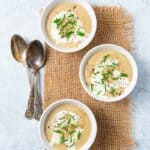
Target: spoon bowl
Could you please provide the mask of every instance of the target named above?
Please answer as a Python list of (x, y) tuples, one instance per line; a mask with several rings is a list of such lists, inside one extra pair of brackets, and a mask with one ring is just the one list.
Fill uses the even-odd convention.
[(28, 46), (26, 42), (20, 35), (16, 34), (12, 36), (11, 41), (11, 51), (13, 56), (15, 60), (19, 62), (24, 64), (25, 62), (25, 53), (27, 49), (27, 45)]
[(36, 40), (35, 40), (29, 44), (28, 49), (26, 55), (26, 62), (29, 67), (33, 70), (37, 70), (41, 68), (42, 68), (45, 63), (46, 59), (46, 52), (43, 47), (40, 41)]

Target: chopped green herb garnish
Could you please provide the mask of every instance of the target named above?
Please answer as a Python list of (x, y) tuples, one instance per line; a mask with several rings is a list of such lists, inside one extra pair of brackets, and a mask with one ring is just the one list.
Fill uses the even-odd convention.
[(67, 141), (67, 139), (65, 139), (64, 135), (60, 137), (60, 143), (63, 144), (65, 144), (63, 143)]
[(115, 96), (115, 94), (116, 90), (112, 87), (110, 90), (111, 95), (114, 96)]
[(96, 75), (100, 73), (101, 72), (98, 72), (94, 73), (94, 75)]
[(103, 78), (104, 81), (108, 81), (109, 77), (109, 73), (107, 72), (102, 74)]
[(118, 66), (118, 63), (111, 63), (115, 66)]
[(122, 73), (121, 72), (120, 77), (128, 77), (128, 74), (124, 73)]
[(71, 115), (70, 117), (74, 120), (75, 120), (74, 116)]
[(73, 130), (69, 133), (72, 134), (76, 131), (74, 130)]
[(53, 132), (57, 133), (62, 134), (62, 131), (60, 130), (53, 130)]
[(107, 65), (105, 66), (110, 67), (111, 71), (115, 71), (114, 70), (116, 66), (112, 65)]
[(61, 118), (58, 119), (60, 120), (65, 119), (65, 117), (61, 117)]
[(65, 121), (64, 119), (62, 122), (58, 123), (56, 127), (60, 127)]
[(113, 80), (118, 80), (120, 78), (113, 78)]
[(76, 26), (77, 25), (77, 21), (75, 20), (71, 22), (71, 24)]
[(54, 21), (54, 23), (58, 24), (59, 22), (60, 24), (61, 20), (60, 18), (56, 18)]
[(68, 146), (70, 148), (75, 144), (73, 143), (72, 145)]
[(78, 130), (77, 136), (78, 140), (79, 140), (81, 136), (81, 132), (79, 131)]
[(66, 16), (64, 14), (63, 18), (56, 18), (54, 21), (55, 24), (56, 22), (57, 28), (61, 28), (61, 25), (63, 25), (63, 21), (64, 21)]
[(109, 75), (113, 75), (112, 70), (108, 70), (107, 72)]
[(60, 30), (64, 30), (62, 29), (65, 28), (69, 23), (70, 22), (66, 22), (60, 29)]
[(104, 79), (103, 80), (102, 78), (101, 83), (104, 84)]
[(95, 85), (91, 84), (90, 86), (90, 90), (93, 91), (93, 86)]
[(112, 67), (112, 73), (115, 69), (115, 67)]
[(68, 119), (68, 124), (72, 123), (71, 122), (71, 118)]
[(77, 125), (72, 124), (70, 125), (74, 128), (77, 128), (79, 126)]
[(105, 65), (108, 67), (114, 67), (114, 65)]
[(70, 37), (74, 32), (73, 31), (69, 31), (68, 33), (67, 31), (65, 36), (68, 38), (70, 38)]
[(76, 33), (78, 36), (84, 36), (86, 34), (83, 32), (79, 30), (81, 29), (78, 29)]
[(67, 17), (74, 17), (74, 14), (71, 14)]
[(97, 94), (98, 95), (101, 93), (101, 89)]
[(99, 65), (97, 66), (99, 67), (103, 67), (105, 66)]
[(105, 62), (109, 56), (109, 54), (104, 56), (102, 61)]

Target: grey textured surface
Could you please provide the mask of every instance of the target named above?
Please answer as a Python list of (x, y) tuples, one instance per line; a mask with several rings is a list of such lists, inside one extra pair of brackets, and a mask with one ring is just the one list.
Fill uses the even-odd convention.
[[(17, 33), (21, 34), (29, 40), (38, 39), (42, 40), (40, 32), (40, 19), (39, 10), (50, 0), (40, 0), (36, 1), (32, 0), (0, 0), (0, 92), (1, 96), (0, 105), (0, 150), (42, 150), (43, 148), (39, 136), (38, 128), (39, 124), (35, 121), (29, 121), (24, 118), (24, 112), (26, 105), (27, 99), (29, 92), (28, 80), (26, 74), (25, 69), (21, 65), (14, 61), (11, 55), (10, 48), (10, 38), (12, 34)], [(133, 105), (132, 115), (133, 125), (133, 134), (136, 140), (137, 144), (137, 150), (146, 150), (150, 149), (150, 116), (149, 118), (150, 110), (150, 66), (150, 0), (138, 0), (134, 1), (128, 0), (89, 0), (92, 4), (107, 5), (117, 5), (121, 4), (125, 8), (132, 14), (134, 18), (135, 38), (135, 50), (133, 54), (137, 62), (139, 70), (139, 78), (137, 86), (132, 95)]]

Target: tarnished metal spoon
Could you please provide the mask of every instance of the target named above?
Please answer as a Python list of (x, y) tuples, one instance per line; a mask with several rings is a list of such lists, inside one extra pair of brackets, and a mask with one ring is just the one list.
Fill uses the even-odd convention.
[(25, 57), (28, 45), (26, 41), (21, 36), (17, 34), (16, 34), (12, 36), (11, 41), (11, 51), (14, 58), (17, 62), (21, 63), (26, 67), (28, 75), (29, 83), (30, 85), (30, 79), (31, 81), (30, 76), (30, 69), (27, 67)]
[(30, 72), (30, 69), (27, 67), (25, 58), (28, 45), (26, 41), (21, 36), (17, 34), (16, 34), (12, 36), (11, 41), (11, 50), (13, 57), (17, 62), (21, 63), (26, 67), (29, 81), (29, 85), (31, 80), (30, 78), (31, 76)]
[[(31, 96), (33, 92), (34, 94), (34, 118), (37, 120), (39, 120), (41, 116), (43, 111), (42, 110), (42, 101), (40, 96), (38, 92), (37, 85), (37, 74), (39, 70), (43, 67), (46, 61), (46, 51), (43, 47), (43, 46), (40, 41), (36, 40), (32, 41), (29, 45), (28, 50), (27, 48), (26, 58), (26, 62), (28, 66), (31, 70), (32, 74), (32, 78), (31, 91)], [(29, 98), (33, 99), (32, 97)]]

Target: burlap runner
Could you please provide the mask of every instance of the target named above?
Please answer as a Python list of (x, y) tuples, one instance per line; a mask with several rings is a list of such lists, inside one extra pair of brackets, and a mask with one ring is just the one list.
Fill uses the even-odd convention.
[(89, 106), (93, 111), (96, 117), (98, 125), (98, 132), (96, 140), (91, 149), (94, 150), (124, 150), (133, 149), (134, 143), (132, 138), (131, 125), (131, 111), (131, 102), (129, 98), (127, 98), (122, 101), (114, 103), (107, 103), (95, 101), (94, 99), (87, 95), (81, 86), (78, 73), (79, 69), (79, 65), (82, 58), (87, 51), (91, 48), (97, 45), (105, 43), (112, 43), (120, 45), (129, 50), (133, 49), (132, 48), (132, 17), (125, 12), (122, 8), (116, 7), (95, 7), (98, 23), (98, 27), (96, 35), (93, 41), (88, 47), (81, 51), (76, 53), (70, 54), (65, 54), (55, 51), (48, 47), (47, 46), (48, 52), (48, 61), (45, 68), (45, 74), (44, 107), (46, 107), (51, 103), (58, 99), (70, 98), (79, 100)]

